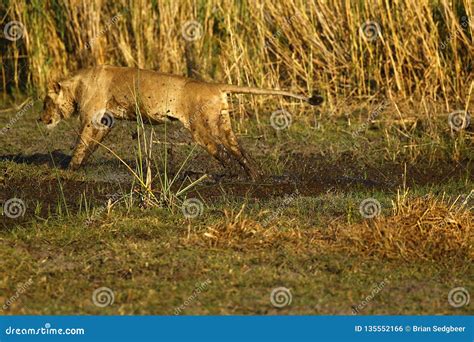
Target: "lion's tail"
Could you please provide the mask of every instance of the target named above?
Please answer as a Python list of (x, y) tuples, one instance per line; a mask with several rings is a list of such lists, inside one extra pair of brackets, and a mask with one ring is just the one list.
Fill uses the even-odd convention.
[(219, 85), (222, 92), (230, 93), (262, 95), (276, 95), (292, 97), (298, 99), (305, 101), (312, 105), (317, 105), (321, 104), (324, 100), (322, 96), (316, 93), (315, 93), (309, 98), (303, 95), (296, 94), (286, 91), (281, 90), (265, 89), (250, 87), (223, 84)]

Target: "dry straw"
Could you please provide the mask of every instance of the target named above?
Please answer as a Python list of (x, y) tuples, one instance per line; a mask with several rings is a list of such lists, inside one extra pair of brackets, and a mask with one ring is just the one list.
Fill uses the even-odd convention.
[[(306, 92), (321, 88), (329, 100), (336, 96), (358, 95), (363, 96), (376, 92), (389, 92), (405, 97), (418, 96), (444, 100), (453, 99), (463, 101), (473, 80), (474, 50), (473, 34), (474, 20), (474, 3), (470, 0), (339, 1), (276, 1), (271, 0), (253, 1), (214, 0), (204, 1), (127, 1), (77, 0), (53, 1), (2, 0), (0, 4), (2, 15), (2, 29), (9, 21), (20, 21), (24, 26), (25, 31), (22, 38), (15, 41), (3, 39), (1, 43), (1, 82), (4, 93), (16, 87), (38, 89), (42, 93), (49, 81), (84, 67), (105, 63), (154, 69), (184, 75), (187, 69), (186, 58), (193, 58), (199, 68), (198, 73), (204, 79), (267, 87), (283, 87)], [(190, 43), (182, 37), (182, 25), (193, 19), (202, 25), (202, 37)]]
[(345, 229), (340, 230), (339, 242), (342, 249), (347, 248), (349, 253), (360, 254), (389, 259), (402, 259), (407, 261), (418, 260), (436, 261), (449, 263), (458, 262), (464, 262), (472, 259), (474, 255), (473, 243), (474, 239), (474, 214), (467, 208), (458, 208), (449, 204), (441, 199), (437, 199), (432, 196), (421, 198), (403, 198), (399, 197), (394, 206), (394, 212), (392, 216), (378, 218), (374, 220), (366, 220), (360, 224), (352, 225)]
[(339, 251), (355, 256), (364, 255), (378, 259), (413, 261), (419, 260), (441, 262), (450, 264), (457, 263), (465, 263), (474, 257), (473, 243), (474, 239), (474, 217), (470, 208), (450, 204), (445, 200), (431, 196), (423, 197), (399, 197), (394, 205), (392, 215), (384, 216), (373, 219), (365, 219), (361, 222), (351, 224), (341, 221), (334, 222), (328, 229), (319, 229), (315, 227), (306, 227), (292, 217), (283, 217), (263, 227), (263, 220), (244, 214), (244, 208), (237, 212), (225, 211), (225, 216), (219, 222), (196, 229), (181, 241), (185, 244), (200, 244), (221, 248), (229, 248), (252, 250), (279, 246), (305, 253), (313, 253), (317, 251)]

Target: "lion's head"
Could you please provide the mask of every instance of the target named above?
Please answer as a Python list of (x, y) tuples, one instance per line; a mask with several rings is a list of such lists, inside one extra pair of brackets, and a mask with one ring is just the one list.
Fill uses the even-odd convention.
[(43, 105), (43, 111), (41, 115), (39, 120), (45, 124), (48, 129), (54, 128), (61, 120), (65, 118), (69, 118), (75, 110), (74, 106), (74, 102), (70, 95), (70, 89), (67, 88), (67, 85), (60, 82), (55, 82), (49, 88), (44, 100)]

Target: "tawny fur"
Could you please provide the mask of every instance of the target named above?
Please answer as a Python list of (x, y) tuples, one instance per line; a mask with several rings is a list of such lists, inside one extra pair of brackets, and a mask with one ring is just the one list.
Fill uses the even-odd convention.
[(106, 66), (99, 66), (82, 70), (73, 76), (55, 84), (50, 88), (44, 102), (44, 110), (40, 120), (52, 128), (62, 119), (78, 113), (81, 121), (81, 132), (69, 165), (70, 169), (77, 169), (83, 164), (112, 129), (100, 124), (101, 116), (106, 112), (112, 114), (113, 119), (136, 120), (137, 104), (144, 119), (157, 124), (172, 119), (177, 119), (190, 131), (195, 142), (202, 146), (226, 167), (237, 161), (248, 175), (255, 179), (259, 174), (254, 164), (240, 146), (232, 129), (228, 110), (227, 93), (244, 93), (260, 95), (277, 95), (288, 96), (307, 101), (311, 104), (318, 104), (322, 101), (318, 95), (310, 98), (284, 91), (199, 82), (188, 78), (134, 68)]

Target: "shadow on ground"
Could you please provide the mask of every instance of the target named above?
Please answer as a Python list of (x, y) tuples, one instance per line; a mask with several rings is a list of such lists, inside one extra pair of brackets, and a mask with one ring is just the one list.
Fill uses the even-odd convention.
[(71, 156), (65, 154), (58, 150), (56, 150), (50, 153), (35, 153), (30, 155), (26, 155), (21, 153), (17, 154), (13, 154), (0, 156), (0, 161), (10, 161), (14, 162), (18, 164), (41, 165), (47, 165), (53, 167), (66, 168), (71, 160)]

